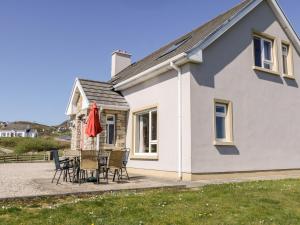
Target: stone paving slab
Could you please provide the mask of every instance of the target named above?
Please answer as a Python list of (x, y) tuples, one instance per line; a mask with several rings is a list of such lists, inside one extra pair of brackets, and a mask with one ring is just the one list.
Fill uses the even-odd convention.
[(231, 173), (225, 174), (216, 174), (200, 175), (198, 180), (196, 181), (186, 183), (186, 187), (188, 188), (197, 187), (205, 185), (214, 184), (232, 183), (239, 182), (248, 182), (255, 181), (272, 180), (293, 179), (300, 179), (300, 170), (280, 170), (278, 171), (267, 171), (251, 172)]

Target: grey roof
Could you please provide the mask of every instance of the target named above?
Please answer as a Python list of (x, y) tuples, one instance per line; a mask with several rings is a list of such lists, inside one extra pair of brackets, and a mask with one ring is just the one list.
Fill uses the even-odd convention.
[(129, 78), (150, 68), (181, 53), (186, 52), (190, 50), (200, 42), (202, 41), (213, 32), (215, 31), (227, 21), (230, 19), (240, 11), (253, 0), (245, 0), (239, 4), (228, 11), (222, 14), (210, 21), (190, 32), (177, 39), (166, 45), (149, 55), (139, 61), (132, 64), (117, 74), (114, 78), (110, 80), (111, 83), (116, 84)]
[(118, 92), (113, 90), (112, 84), (110, 83), (103, 82), (90, 80), (82, 79), (78, 79), (89, 102), (96, 102), (97, 104), (104, 105), (116, 106), (129, 108), (129, 106), (127, 102), (123, 96)]

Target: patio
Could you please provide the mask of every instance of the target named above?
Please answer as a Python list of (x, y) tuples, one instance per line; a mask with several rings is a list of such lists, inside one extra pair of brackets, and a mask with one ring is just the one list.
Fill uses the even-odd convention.
[(62, 178), (59, 185), (51, 182), (54, 172), (54, 165), (53, 161), (48, 163), (18, 163), (0, 164), (0, 199), (7, 198), (22, 197), (65, 194), (78, 193), (113, 191), (129, 189), (139, 189), (177, 186), (179, 187), (183, 184), (173, 181), (143, 176), (136, 174), (130, 174), (130, 180), (125, 180), (118, 182), (113, 182), (109, 178), (109, 184), (100, 183), (100, 184), (89, 183), (75, 184), (68, 182), (63, 182)]
[(179, 182), (174, 179), (160, 178), (154, 177), (150, 175), (133, 174), (129, 169), (130, 180), (124, 180), (120, 182), (112, 182), (111, 177), (108, 184), (101, 183), (101, 184), (88, 183), (76, 184), (61, 181), (59, 185), (55, 183), (51, 183), (54, 171), (54, 162), (41, 162), (39, 163), (14, 163), (0, 164), (0, 200), (2, 199), (24, 197), (45, 196), (71, 194), (92, 193), (98, 193), (114, 191), (129, 190), (140, 190), (152, 188), (161, 188), (166, 187), (181, 188), (185, 187), (192, 188), (212, 184), (217, 184), (235, 182), (239, 182), (263, 180), (275, 180), (292, 178), (293, 179), (300, 179), (300, 170), (249, 173), (231, 174), (203, 175), (198, 181), (185, 181)]

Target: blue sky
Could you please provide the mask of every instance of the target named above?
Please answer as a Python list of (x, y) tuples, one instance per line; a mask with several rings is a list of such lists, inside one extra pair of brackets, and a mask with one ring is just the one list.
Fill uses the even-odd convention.
[[(1, 92), (0, 109), (0, 121), (29, 120), (52, 125), (57, 124), (66, 119), (65, 110), (75, 77), (82, 77), (90, 79), (106, 81), (110, 76), (110, 62), (112, 50), (122, 49), (132, 53), (134, 62), (143, 57), (184, 33), (188, 32), (240, 2), (240, 0), (163, 0), (142, 1), (138, 0), (114, 0), (108, 1), (88, 0), (0, 0), (0, 88)], [(280, 0), (279, 2), (299, 34), (300, 31), (300, 0)]]

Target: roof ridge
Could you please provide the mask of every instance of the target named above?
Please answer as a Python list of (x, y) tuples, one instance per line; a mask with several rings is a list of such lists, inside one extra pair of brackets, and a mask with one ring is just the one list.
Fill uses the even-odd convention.
[(90, 79), (82, 78), (78, 78), (79, 81), (91, 81), (92, 82), (104, 84), (111, 85), (111, 83), (109, 82), (99, 81)]
[[(208, 21), (194, 29), (190, 32), (187, 34), (189, 34), (196, 31), (200, 28), (217, 19), (218, 18), (223, 16), (229, 12), (248, 2), (244, 7), (239, 10), (241, 10), (245, 7), (252, 1), (255, 1), (253, 0), (242, 0), (242, 1), (231, 8), (230, 9), (223, 12), (219, 14), (220, 15), (214, 17)], [(233, 14), (230, 18), (234, 17), (238, 12), (234, 13), (236, 14)], [(183, 36), (185, 36), (184, 34)]]
[[(212, 34), (226, 23), (236, 16), (236, 15), (250, 4), (252, 4), (250, 3), (256, 0), (242, 0), (241, 2), (225, 12), (215, 17), (211, 20), (201, 26), (200, 26), (193, 30), (194, 31), (196, 31), (203, 26), (204, 26), (209, 23), (212, 22), (218, 18), (223, 16), (231, 11), (233, 11), (238, 8), (242, 5), (245, 5), (241, 8), (227, 19), (223, 21), (224, 22), (205, 37), (202, 39), (204, 40)], [(199, 43), (199, 41), (196, 45), (190, 48), (191, 49), (198, 45)]]

